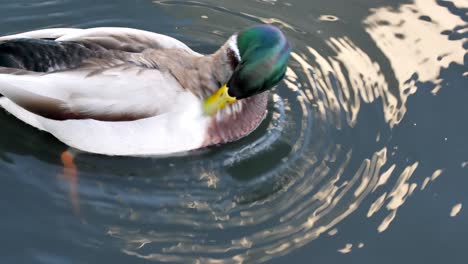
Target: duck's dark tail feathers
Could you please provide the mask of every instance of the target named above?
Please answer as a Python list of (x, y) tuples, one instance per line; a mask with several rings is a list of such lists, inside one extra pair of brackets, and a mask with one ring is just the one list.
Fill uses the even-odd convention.
[(0, 67), (18, 69), (37, 72), (50, 72), (78, 67), (82, 61), (88, 58), (97, 56), (99, 48), (95, 46), (76, 42), (58, 42), (48, 39), (33, 39), (21, 38), (0, 42)]

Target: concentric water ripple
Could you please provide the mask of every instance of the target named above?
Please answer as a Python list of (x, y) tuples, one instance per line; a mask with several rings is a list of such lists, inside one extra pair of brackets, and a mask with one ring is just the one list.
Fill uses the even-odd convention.
[[(422, 191), (444, 173), (437, 167), (431, 175), (413, 177), (421, 163), (417, 160), (409, 160), (398, 153), (398, 146), (392, 140), (393, 133), (405, 117), (408, 99), (416, 92), (421, 83), (431, 84), (432, 94), (438, 94), (443, 80), (439, 73), (450, 64), (463, 65), (465, 59), (466, 18), (440, 4), (417, 0), (412, 3), (393, 7), (382, 7), (371, 10), (362, 22), (364, 40), (357, 41), (350, 36), (323, 32), (329, 25), (347, 27), (339, 16), (319, 14), (313, 19), (319, 26), (307, 27), (306, 23), (282, 18), (281, 12), (271, 17), (259, 15), (270, 10), (294, 8), (294, 4), (281, 1), (257, 1), (246, 9), (196, 1), (154, 1), (153, 5), (161, 8), (167, 16), (200, 18), (195, 26), (181, 18), (174, 36), (180, 35), (193, 47), (209, 53), (235, 31), (254, 23), (271, 23), (281, 27), (293, 44), (294, 48), (286, 78), (274, 91), (270, 100), (268, 117), (256, 132), (236, 143), (193, 152), (176, 157), (153, 159), (116, 158), (87, 155), (77, 157), (80, 170), (78, 183), (50, 177), (40, 181), (24, 176), (21, 180), (42, 189), (55, 199), (62, 209), (73, 209), (75, 216), (85, 224), (79, 227), (63, 227), (72, 236), (84, 232), (92, 236), (107, 235), (110, 243), (128, 256), (163, 262), (194, 263), (250, 263), (267, 261), (310, 243), (321, 236), (339, 234), (339, 223), (358, 210), (365, 210), (365, 220), (359, 228), (374, 229), (377, 234), (386, 231), (398, 216), (398, 211), (410, 197)], [(64, 146), (54, 143), (40, 159), (31, 160), (16, 149), (1, 154), (3, 160), (28, 161), (29, 166), (22, 167), (25, 172), (39, 168), (51, 175), (61, 175), (58, 163), (50, 157)], [(338, 252), (346, 253), (366, 245), (363, 237), (355, 237)], [(35, 139), (39, 142), (54, 141), (48, 135), (40, 135)], [(3, 170), (15, 170), (16, 162), (2, 164)], [(450, 214), (457, 215), (462, 207), (456, 204)], [(88, 240), (89, 247), (99, 247), (102, 243)], [(31, 130), (19, 138), (28, 138), (36, 131)], [(1, 122), (14, 123), (14, 119), (6, 117)], [(54, 5), (63, 1), (50, 1), (42, 5)], [(215, 23), (222, 18), (229, 21), (223, 24)], [(78, 26), (87, 25), (84, 21), (76, 21)], [(105, 23), (94, 20), (89, 25)], [(34, 146), (22, 146), (30, 151)], [(11, 128), (13, 134), (19, 128)]]

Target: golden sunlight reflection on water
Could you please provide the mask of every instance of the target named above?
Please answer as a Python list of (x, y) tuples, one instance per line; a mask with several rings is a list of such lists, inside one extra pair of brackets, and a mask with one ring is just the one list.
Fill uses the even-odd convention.
[(452, 207), (450, 214), (451, 217), (456, 217), (460, 212), (462, 208), (462, 203), (458, 203)]
[[(463, 64), (464, 53), (463, 40), (450, 40), (444, 31), (463, 31), (463, 29), (456, 29), (455, 25), (462, 25), (466, 24), (460, 17), (454, 16), (447, 8), (437, 5), (436, 1), (415, 0), (413, 4), (404, 4), (397, 11), (386, 7), (373, 10), (373, 14), (364, 20), (366, 30), (374, 40), (377, 45), (389, 60), (393, 71), (399, 83), (400, 98), (406, 98), (417, 91), (413, 82), (417, 80), (422, 82), (429, 81), (437, 84), (432, 93), (437, 92), (440, 88), (438, 76), (441, 68), (445, 68), (452, 62)], [(452, 1), (459, 6), (467, 5), (465, 0)], [(416, 80), (411, 77), (416, 73), (418, 75)], [(430, 21), (420, 19), (424, 17), (429, 17)]]

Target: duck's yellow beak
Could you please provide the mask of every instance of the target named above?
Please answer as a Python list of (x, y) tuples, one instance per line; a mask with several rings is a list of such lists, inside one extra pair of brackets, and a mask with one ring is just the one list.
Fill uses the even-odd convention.
[(219, 110), (223, 108), (228, 104), (232, 104), (238, 100), (234, 97), (230, 96), (228, 93), (228, 88), (226, 83), (222, 87), (217, 90), (217, 91), (207, 98), (205, 100), (203, 104), (203, 112), (207, 115), (213, 115)]

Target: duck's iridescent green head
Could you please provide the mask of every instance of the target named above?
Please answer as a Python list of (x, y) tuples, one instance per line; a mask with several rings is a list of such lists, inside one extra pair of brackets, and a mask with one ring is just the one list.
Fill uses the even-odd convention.
[(269, 25), (260, 25), (252, 27), (241, 32), (234, 39), (234, 44), (230, 43), (231, 47), (231, 52), (235, 53), (237, 62), (233, 73), (227, 84), (225, 84), (216, 92), (209, 97), (205, 99), (203, 106), (204, 113), (208, 115), (212, 115), (227, 105), (236, 102), (236, 100), (252, 96), (258, 94), (271, 88), (275, 85), (284, 77), (286, 70), (291, 50), (291, 46), (282, 32), (276, 27)]
[(291, 50), (291, 46), (282, 32), (276, 27), (269, 25), (260, 25), (252, 27), (241, 32), (237, 36), (237, 46), (241, 60), (238, 66), (236, 67), (232, 76), (227, 84), (229, 95), (238, 99), (245, 98), (262, 92), (271, 88), (275, 85), (284, 77)]

